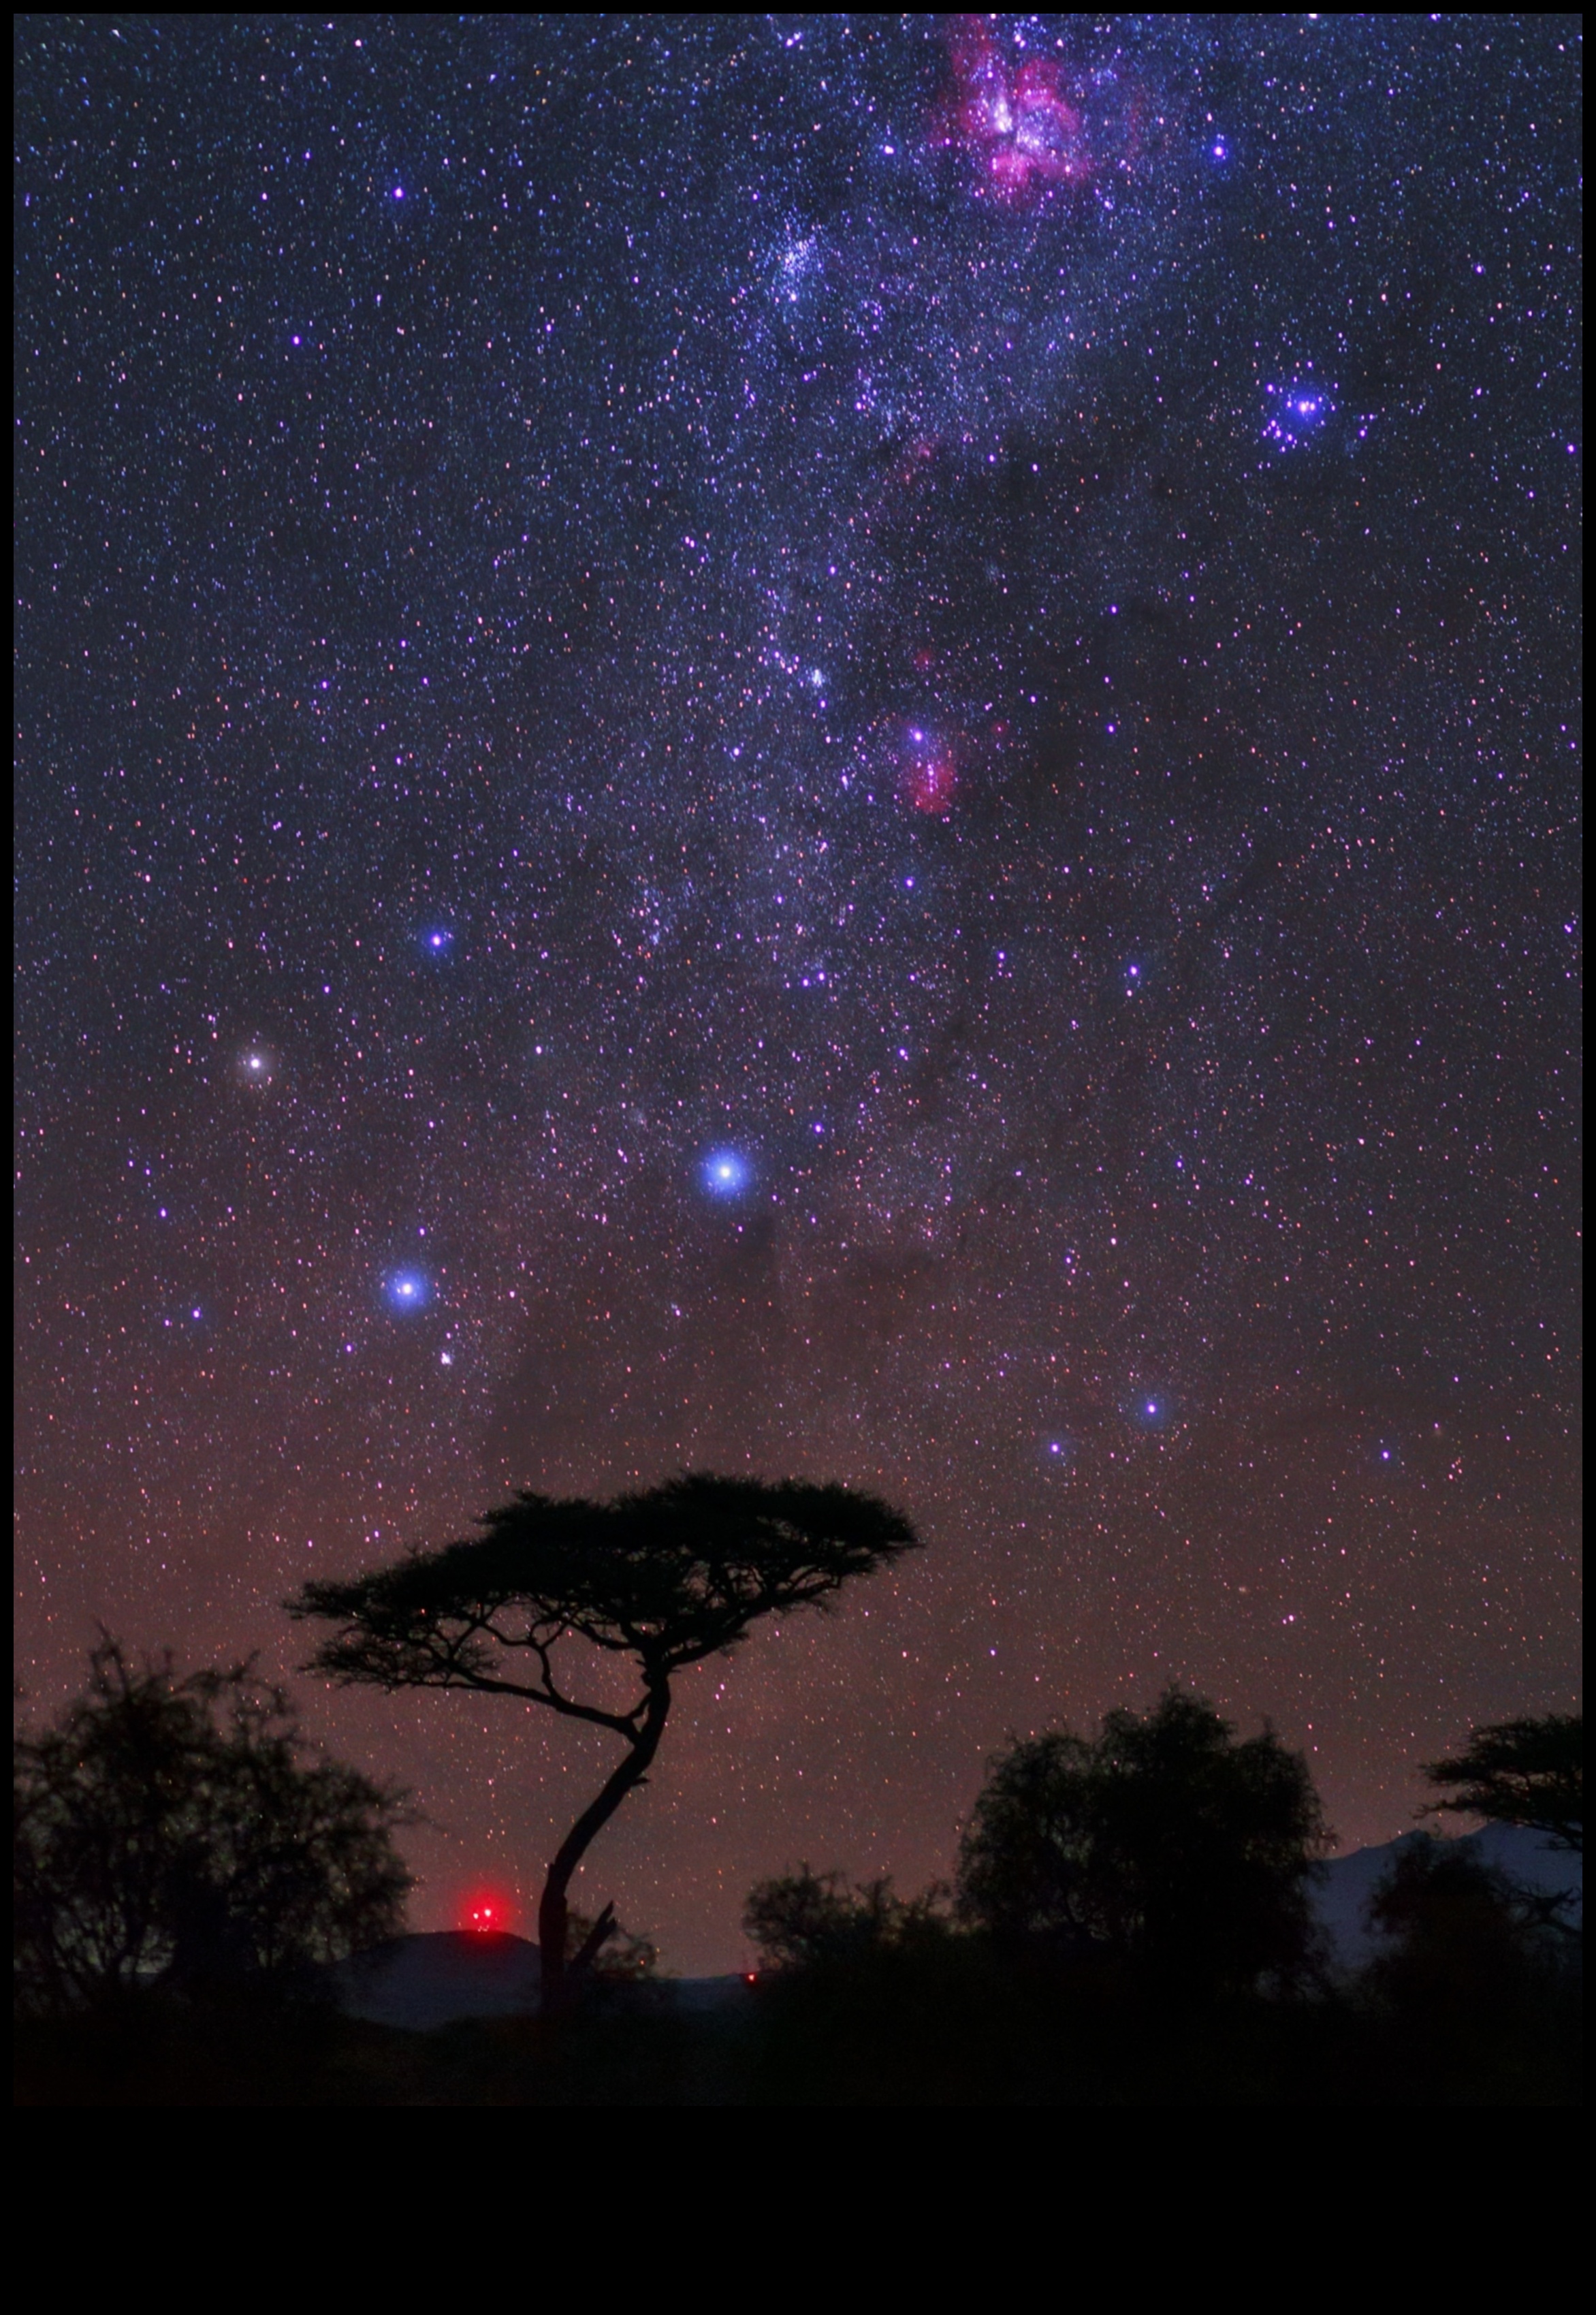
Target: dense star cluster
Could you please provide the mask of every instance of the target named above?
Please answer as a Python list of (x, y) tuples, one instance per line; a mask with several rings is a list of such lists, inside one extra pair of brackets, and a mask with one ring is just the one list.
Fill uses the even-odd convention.
[[(189, 17), (19, 19), (22, 1663), (41, 1703), (77, 1684), (97, 1618), (131, 1645), (294, 1665), (286, 1592), (457, 1534), (517, 1486), (605, 1494), (687, 1467), (848, 1481), (903, 1505), (928, 1547), (822, 1622), (794, 1620), (689, 1677), (650, 1790), (595, 1849), (581, 1885), (687, 1966), (732, 1966), (748, 1884), (801, 1858), (917, 1884), (944, 1871), (993, 1745), (1186, 1682), (1307, 1748), (1343, 1841), (1387, 1838), (1423, 1797), (1413, 1772), (1483, 1717), (1564, 1707), (1574, 1692), (1577, 21), (1564, 17)], [(452, 1921), (466, 1888), (523, 1903), (608, 1742), (482, 1699), (328, 1694), (299, 1684), (341, 1751), (418, 1790), (421, 1926)]]

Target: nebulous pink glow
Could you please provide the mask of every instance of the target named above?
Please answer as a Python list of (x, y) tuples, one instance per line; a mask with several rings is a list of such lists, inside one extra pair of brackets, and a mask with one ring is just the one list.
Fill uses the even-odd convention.
[(1093, 173), (1079, 109), (1065, 92), (1060, 67), (1051, 59), (1032, 57), (1014, 70), (997, 45), (990, 25), (977, 16), (953, 18), (947, 28), (950, 76), (938, 105), (933, 130), (933, 142), (970, 152), (979, 168), (978, 189), (1002, 201), (1021, 205), (1052, 186), (1086, 183)]
[(906, 767), (902, 782), (902, 795), (914, 810), (930, 815), (945, 817), (952, 811), (957, 783), (956, 768), (950, 752), (941, 749), (913, 760)]

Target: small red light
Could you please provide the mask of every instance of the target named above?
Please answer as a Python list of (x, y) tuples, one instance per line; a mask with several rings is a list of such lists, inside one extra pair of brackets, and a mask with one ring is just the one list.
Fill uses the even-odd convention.
[(510, 1917), (510, 1909), (504, 1899), (498, 1894), (480, 1892), (464, 1897), (457, 1918), (459, 1927), (468, 1932), (485, 1935), (503, 1932)]

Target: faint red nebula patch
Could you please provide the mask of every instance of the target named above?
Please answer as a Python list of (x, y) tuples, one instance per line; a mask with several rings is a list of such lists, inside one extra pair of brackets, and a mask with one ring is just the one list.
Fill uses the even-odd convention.
[(483, 1934), (502, 1933), (511, 1928), (514, 1908), (503, 1892), (476, 1888), (462, 1898), (457, 1913), (457, 1925), (461, 1930)]
[(915, 751), (904, 764), (899, 789), (904, 802), (916, 811), (933, 816), (946, 817), (952, 811), (957, 786), (956, 767), (951, 750), (939, 746)]
[(965, 151), (976, 162), (978, 191), (1014, 207), (1032, 203), (1052, 186), (1086, 184), (1094, 173), (1079, 108), (1065, 92), (1061, 69), (1051, 58), (1030, 58), (1015, 69), (998, 46), (989, 21), (966, 14), (948, 20), (949, 76), (939, 97), (932, 122), (933, 145)]

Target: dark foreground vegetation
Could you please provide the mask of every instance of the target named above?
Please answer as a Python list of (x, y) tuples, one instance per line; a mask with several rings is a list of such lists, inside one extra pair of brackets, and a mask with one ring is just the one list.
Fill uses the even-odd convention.
[[(1307, 1765), (1268, 1732), (1243, 1742), (1202, 1700), (1172, 1691), (1148, 1714), (1112, 1713), (1094, 1740), (1062, 1732), (1014, 1745), (996, 1761), (970, 1818), (953, 1887), (910, 1899), (802, 1868), (751, 1892), (744, 1924), (763, 1966), (719, 2006), (696, 2009), (652, 1974), (647, 1946), (617, 1935), (576, 1998), (542, 2019), (480, 2021), (420, 2035), (351, 2020), (330, 2001), (327, 1965), (395, 1929), (406, 1881), (391, 1839), (402, 1797), (307, 1752), (280, 1698), (255, 1690), (245, 1669), (180, 1681), (166, 1664), (136, 1671), (112, 1645), (96, 1655), (91, 1691), (51, 1729), (22, 1734), (17, 1747), (17, 2101), (29, 2105), (718, 2105), (1571, 2104), (1578, 2101), (1580, 1945), (1570, 1906), (1518, 1887), (1465, 1844), (1422, 1837), (1404, 1846), (1372, 1900), (1373, 1958), (1354, 1976), (1332, 1969), (1308, 1903), (1325, 1833)], [(1476, 1732), (1463, 1755), (1430, 1771), (1440, 1805), (1538, 1829), (1569, 1851), (1583, 1840), (1579, 1722), (1550, 1719)]]
[(1388, 1965), (1347, 1989), (1276, 1999), (1235, 1996), (1171, 2005), (1122, 1963), (1010, 1949), (976, 1934), (918, 1937), (770, 1975), (736, 2014), (681, 2014), (668, 1987), (592, 1988), (581, 2007), (554, 2020), (476, 2021), (421, 2035), (360, 2023), (301, 2002), (276, 2003), (259, 1990), (186, 1999), (152, 1996), (101, 2011), (22, 2021), (17, 2042), (17, 2103), (31, 2105), (1142, 2105), (1233, 2104), (1563, 2105), (1579, 2102), (1579, 2003), (1574, 1976), (1526, 1949), (1487, 1895), (1452, 1890)]

